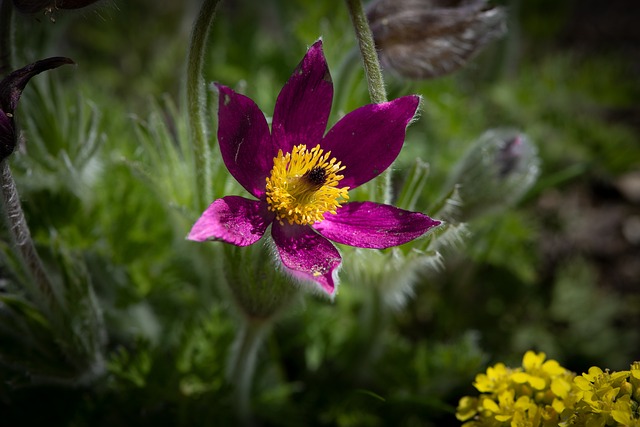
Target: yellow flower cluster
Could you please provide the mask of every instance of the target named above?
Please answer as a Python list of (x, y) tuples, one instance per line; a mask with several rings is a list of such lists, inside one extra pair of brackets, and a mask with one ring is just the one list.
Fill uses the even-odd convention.
[(640, 362), (634, 362), (628, 371), (613, 372), (605, 371), (597, 367), (591, 367), (587, 373), (575, 378), (574, 383), (579, 392), (580, 399), (577, 403), (575, 413), (569, 417), (566, 425), (611, 426), (640, 427)]
[(463, 427), (524, 427), (579, 426), (594, 427), (617, 426), (640, 427), (640, 362), (633, 363), (629, 371), (611, 372), (594, 367), (580, 376), (564, 368), (556, 360), (546, 360), (546, 354), (529, 351), (523, 356), (522, 367), (510, 368), (501, 363), (487, 369), (486, 373), (477, 375), (474, 385), (481, 394), (477, 397), (466, 396), (460, 399), (456, 414), (457, 420), (464, 421)]

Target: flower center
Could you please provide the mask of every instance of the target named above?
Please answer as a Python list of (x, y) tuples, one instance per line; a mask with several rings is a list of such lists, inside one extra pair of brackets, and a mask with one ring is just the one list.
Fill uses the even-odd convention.
[(324, 219), (324, 214), (328, 212), (335, 214), (338, 207), (348, 199), (348, 187), (337, 188), (338, 184), (343, 177), (339, 172), (346, 168), (334, 158), (329, 159), (331, 152), (324, 153), (319, 145), (308, 151), (305, 145), (301, 144), (294, 147), (291, 153), (283, 154), (281, 149), (275, 158), (271, 174), (266, 180), (266, 198), (269, 210), (276, 213), (276, 219), (283, 225), (285, 219), (291, 224), (309, 225)]

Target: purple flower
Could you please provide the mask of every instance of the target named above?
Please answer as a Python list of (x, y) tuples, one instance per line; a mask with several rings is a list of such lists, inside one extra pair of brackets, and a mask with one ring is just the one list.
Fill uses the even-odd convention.
[(295, 278), (317, 284), (328, 294), (333, 295), (337, 284), (337, 271), (341, 263), (341, 255), (331, 241), (356, 247), (382, 249), (403, 244), (417, 238), (441, 223), (421, 213), (406, 211), (392, 206), (370, 202), (348, 202), (348, 190), (364, 184), (382, 173), (397, 157), (402, 147), (407, 126), (414, 116), (419, 104), (419, 97), (414, 95), (379, 104), (366, 105), (346, 115), (325, 134), (333, 96), (333, 85), (319, 39), (308, 51), (278, 96), (270, 130), (264, 115), (251, 99), (219, 84), (219, 120), (218, 137), (221, 153), (226, 166), (235, 179), (258, 200), (235, 196), (228, 196), (215, 200), (195, 223), (187, 238), (196, 241), (219, 240), (239, 246), (247, 246), (257, 242), (271, 224), (271, 235), (283, 268)]
[(34, 76), (44, 71), (55, 68), (65, 64), (73, 64), (72, 59), (61, 57), (51, 57), (28, 65), (11, 73), (0, 82), (0, 161), (6, 158), (14, 151), (17, 140), (14, 117), (14, 113), (23, 90), (30, 79)]

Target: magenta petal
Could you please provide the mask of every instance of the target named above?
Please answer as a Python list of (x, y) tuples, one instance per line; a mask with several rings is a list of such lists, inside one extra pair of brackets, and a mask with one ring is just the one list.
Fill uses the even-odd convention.
[(305, 56), (279, 94), (275, 106), (272, 124), (272, 134), (274, 143), (285, 152), (290, 152), (295, 145), (306, 144), (309, 149), (320, 143), (326, 129), (331, 107), (333, 94), (333, 86), (326, 61), (322, 49), (322, 42), (320, 39), (310, 47)]
[(421, 213), (403, 210), (393, 206), (367, 202), (353, 202), (348, 203), (337, 209), (336, 214), (325, 214), (325, 219), (313, 225), (313, 228), (323, 236), (338, 243), (363, 248), (382, 249), (403, 244), (419, 237), (432, 228), (442, 223)]
[(322, 289), (330, 295), (334, 294), (336, 287), (337, 270), (341, 263), (341, 256), (332, 243), (316, 233), (309, 226), (291, 225), (280, 225), (276, 220), (272, 227), (272, 236), (278, 251), (282, 263), (288, 272), (294, 277), (302, 280), (313, 281), (320, 285)]
[(266, 177), (270, 174), (273, 164), (273, 159), (277, 154), (277, 150), (272, 143), (268, 125), (263, 113), (251, 99), (235, 92), (226, 86), (216, 84), (219, 91), (218, 132), (218, 139), (222, 156), (226, 167), (236, 180), (250, 193), (259, 199), (265, 193)]
[(341, 172), (344, 176), (340, 186), (347, 186), (352, 189), (367, 182), (377, 176), (390, 166), (398, 155), (403, 145), (407, 126), (414, 116), (418, 107), (420, 99), (417, 95), (411, 95), (380, 104), (370, 104), (359, 108), (343, 117), (325, 136), (322, 147), (325, 151), (330, 150), (333, 157), (339, 160), (346, 168)]
[(262, 202), (248, 199), (238, 196), (226, 196), (213, 202), (204, 212), (193, 226), (187, 238), (195, 241), (220, 240), (238, 246), (248, 246), (259, 240), (274, 217), (268, 214), (266, 208)]

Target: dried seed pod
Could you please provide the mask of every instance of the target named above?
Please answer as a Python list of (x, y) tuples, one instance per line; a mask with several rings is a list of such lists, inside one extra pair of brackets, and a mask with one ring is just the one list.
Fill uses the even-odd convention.
[(503, 8), (487, 7), (487, 0), (375, 0), (368, 8), (367, 15), (383, 67), (394, 71), (402, 77), (413, 79), (435, 78), (455, 71), (463, 66), (487, 44), (503, 35), (506, 30), (505, 14)]

